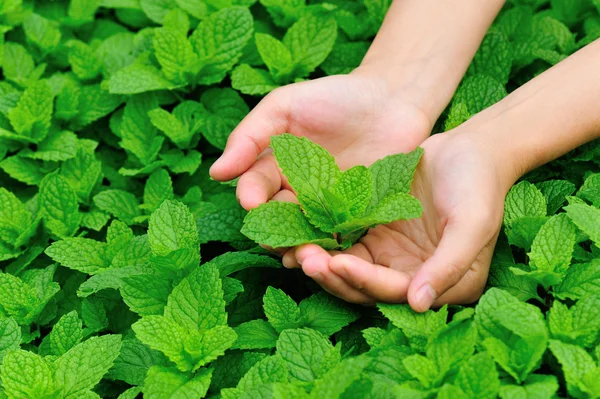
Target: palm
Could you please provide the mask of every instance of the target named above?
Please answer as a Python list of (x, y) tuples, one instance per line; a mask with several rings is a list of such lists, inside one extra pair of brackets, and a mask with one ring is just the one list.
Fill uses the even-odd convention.
[[(501, 221), (504, 194), (491, 162), (474, 142), (459, 140), (448, 140), (447, 135), (437, 135), (427, 140), (421, 145), (425, 150), (424, 158), (417, 169), (411, 192), (423, 203), (423, 214), (421, 218), (382, 225), (372, 229), (353, 247), (342, 253), (325, 254), (323, 250), (314, 246), (301, 247), (294, 254), (308, 275), (317, 276), (317, 280), (326, 290), (351, 302), (366, 303), (378, 301), (403, 302), (410, 300), (409, 286), (419, 279), (423, 279), (424, 269), (430, 268), (434, 257), (442, 258), (443, 270), (437, 270), (437, 276), (448, 289), (441, 291), (436, 303), (464, 303), (476, 300), (484, 288), (493, 249)], [(460, 256), (466, 246), (469, 250), (468, 256)]]
[(367, 165), (388, 154), (411, 151), (430, 133), (430, 124), (419, 110), (407, 101), (386, 101), (390, 96), (381, 92), (383, 89), (374, 85), (372, 79), (366, 80), (358, 75), (338, 75), (283, 88), (285, 90), (294, 90), (293, 101), (289, 113), (288, 132), (298, 136), (304, 136), (318, 143), (335, 155), (340, 167), (346, 168), (359, 164)]
[[(424, 210), (422, 218), (406, 221), (399, 221), (373, 229), (364, 237), (359, 245), (363, 245), (374, 263), (405, 273), (410, 278), (414, 277), (427, 259), (433, 256), (439, 244), (448, 221), (462, 214), (484, 209), (492, 211), (488, 216), (479, 216), (490, 223), (488, 227), (495, 233), (499, 227), (503, 194), (499, 191), (494, 172), (487, 167), (487, 161), (481, 158), (476, 151), (471, 151), (469, 143), (464, 143), (464, 149), (459, 149), (461, 156), (449, 152), (453, 149), (442, 144), (444, 140), (434, 136), (423, 144), (426, 152), (423, 162), (417, 170), (413, 187), (413, 192), (422, 202)], [(496, 237), (494, 233), (494, 238), (480, 251), (466, 273), (454, 287), (438, 299), (438, 303), (461, 303), (477, 299), (481, 291), (484, 287)]]

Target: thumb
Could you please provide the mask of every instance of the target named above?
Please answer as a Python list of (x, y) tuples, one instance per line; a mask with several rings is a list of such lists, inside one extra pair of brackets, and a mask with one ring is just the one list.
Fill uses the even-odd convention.
[(415, 311), (426, 312), (440, 296), (460, 282), (464, 276), (471, 267), (482, 250), (488, 245), (495, 235), (495, 230), (489, 226), (495, 226), (492, 218), (476, 218), (472, 214), (464, 218), (454, 218), (449, 220), (442, 233), (441, 239), (433, 255), (425, 261), (420, 269), (411, 281), (408, 291), (408, 302)]
[(289, 130), (290, 98), (288, 88), (284, 87), (275, 90), (268, 94), (240, 123), (232, 132), (229, 137), (222, 156), (211, 166), (210, 174), (214, 179), (222, 181), (230, 180), (239, 176), (251, 167), (258, 157), (269, 145), (271, 136), (284, 133)]

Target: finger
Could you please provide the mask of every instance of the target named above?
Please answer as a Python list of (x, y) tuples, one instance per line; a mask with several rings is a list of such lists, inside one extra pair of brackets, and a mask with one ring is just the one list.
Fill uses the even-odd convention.
[(391, 269), (381, 265), (371, 263), (353, 255), (342, 254), (333, 257), (329, 263), (330, 268), (335, 274), (344, 279), (346, 283), (355, 289), (373, 298), (378, 301), (387, 302), (405, 302), (411, 279), (409, 275), (403, 272)]
[(298, 200), (295, 194), (291, 191), (286, 189), (282, 189), (282, 190), (275, 194), (271, 199), (271, 201), (290, 202), (294, 203), (298, 203)]
[(460, 282), (463, 277), (471, 267), (481, 251), (494, 237), (495, 231), (488, 231), (490, 224), (483, 219), (476, 219), (468, 215), (466, 218), (454, 218), (448, 222), (442, 233), (442, 237), (433, 255), (426, 261), (413, 278), (408, 291), (408, 302), (415, 311), (423, 312), (429, 309), (438, 297)]
[(280, 88), (270, 93), (245, 117), (229, 136), (226, 147), (222, 155), (211, 167), (210, 174), (215, 180), (230, 180), (242, 174), (254, 163), (257, 158), (269, 145), (270, 137), (288, 131), (290, 106), (290, 97), (287, 93), (288, 88)]
[(268, 155), (261, 158), (252, 165), (249, 170), (242, 175), (238, 181), (236, 193), (240, 203), (245, 210), (250, 210), (266, 202), (277, 193), (279, 192), (282, 186), (282, 178), (273, 155)]
[(284, 254), (282, 258), (282, 262), (283, 266), (289, 269), (295, 268), (299, 268), (300, 266), (296, 259), (295, 252), (296, 248), (291, 248)]
[(297, 249), (296, 253), (300, 252), (301, 266), (305, 274), (313, 279), (325, 290), (331, 294), (340, 298), (348, 302), (360, 304), (370, 304), (374, 302), (373, 299), (348, 285), (345, 281), (330, 270), (328, 265), (329, 261), (332, 257), (327, 251), (315, 245), (306, 245)]

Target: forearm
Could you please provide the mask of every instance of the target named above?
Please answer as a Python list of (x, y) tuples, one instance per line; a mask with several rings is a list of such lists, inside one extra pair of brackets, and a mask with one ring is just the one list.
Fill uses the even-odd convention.
[(505, 181), (510, 185), (523, 174), (566, 153), (579, 146), (600, 136), (600, 80), (597, 75), (600, 70), (600, 41), (599, 39), (521, 87), (498, 103), (472, 118), (457, 130), (473, 137), (489, 149), (498, 162), (506, 171)]
[(385, 84), (392, 92), (404, 96), (408, 96), (422, 109), (433, 124), (447, 105), (468, 67), (486, 32), (506, 0), (393, 0), (382, 26), (358, 70), (362, 73), (372, 74), (384, 80)]

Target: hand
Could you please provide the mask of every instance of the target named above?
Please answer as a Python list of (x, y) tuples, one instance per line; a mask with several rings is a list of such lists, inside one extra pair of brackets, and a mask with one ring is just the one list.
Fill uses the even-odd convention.
[(212, 177), (218, 180), (229, 180), (241, 175), (237, 188), (238, 199), (245, 209), (252, 209), (269, 200), (293, 200), (294, 196), (277, 166), (274, 158), (267, 149), (271, 136), (287, 132), (299, 136), (304, 136), (326, 148), (335, 156), (342, 170), (358, 164), (368, 165), (387, 155), (414, 150), (429, 134), (437, 115), (428, 118), (421, 109), (398, 91), (392, 93), (386, 84), (377, 78), (358, 71), (349, 75), (338, 75), (282, 87), (274, 91), (264, 98), (231, 134), (222, 157), (213, 165), (210, 172)]
[(433, 136), (423, 143), (424, 156), (417, 169), (411, 193), (419, 198), (424, 208), (422, 218), (396, 222), (371, 229), (359, 242), (346, 251), (329, 253), (315, 245), (306, 245), (288, 251), (284, 256), (284, 266), (299, 267), (329, 292), (350, 302), (365, 304), (376, 302), (408, 302), (414, 310), (422, 312), (435, 305), (471, 303), (477, 300), (485, 287), (494, 246), (501, 226), (504, 198), (509, 186), (490, 151), (472, 137), (458, 132), (454, 131)]

